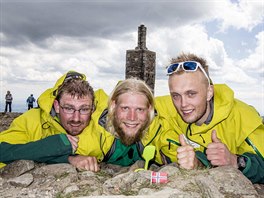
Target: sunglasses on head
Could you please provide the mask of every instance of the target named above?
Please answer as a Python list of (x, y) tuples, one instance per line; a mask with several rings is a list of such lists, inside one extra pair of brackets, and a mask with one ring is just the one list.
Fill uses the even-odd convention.
[(79, 79), (83, 80), (84, 79), (83, 75), (77, 72), (68, 72), (65, 78), (65, 81), (72, 79)]
[(203, 72), (205, 76), (208, 80), (208, 81), (210, 85), (210, 80), (207, 74), (204, 69), (199, 62), (193, 61), (184, 61), (186, 62), (182, 62), (171, 64), (171, 65), (167, 67), (167, 75), (170, 75), (179, 71), (179, 70), (181, 67), (184, 71), (189, 72), (193, 72), (197, 71), (198, 67)]

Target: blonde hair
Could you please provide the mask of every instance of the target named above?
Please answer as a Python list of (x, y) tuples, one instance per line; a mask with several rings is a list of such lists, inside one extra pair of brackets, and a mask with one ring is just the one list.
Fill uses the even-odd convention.
[(113, 102), (117, 103), (118, 100), (120, 95), (130, 92), (142, 94), (146, 96), (148, 108), (150, 109), (148, 115), (148, 120), (147, 122), (145, 132), (148, 127), (152, 121), (154, 117), (154, 97), (150, 89), (147, 84), (143, 81), (135, 78), (130, 78), (119, 82), (111, 94), (108, 103), (108, 109), (107, 124), (106, 126), (107, 130), (113, 134), (118, 137), (118, 134), (117, 134), (113, 124), (114, 123), (115, 115), (114, 117), (115, 112), (115, 108), (111, 107)]

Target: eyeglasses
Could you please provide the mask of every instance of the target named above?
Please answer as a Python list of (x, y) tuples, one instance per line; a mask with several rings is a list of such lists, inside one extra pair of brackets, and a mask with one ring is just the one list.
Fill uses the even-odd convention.
[(78, 109), (78, 110), (71, 107), (66, 107), (68, 106), (62, 107), (64, 106), (59, 105), (62, 109), (64, 113), (69, 114), (73, 114), (77, 111), (82, 115), (88, 115), (92, 110), (92, 108), (85, 107), (85, 108)]
[(171, 64), (171, 65), (167, 67), (167, 75), (170, 75), (179, 71), (180, 68), (182, 67), (183, 70), (187, 72), (193, 72), (197, 71), (198, 68), (200, 68), (200, 69), (204, 74), (207, 79), (209, 84), (210, 84), (210, 79), (209, 77), (199, 62), (193, 61), (185, 61), (187, 62), (182, 62)]

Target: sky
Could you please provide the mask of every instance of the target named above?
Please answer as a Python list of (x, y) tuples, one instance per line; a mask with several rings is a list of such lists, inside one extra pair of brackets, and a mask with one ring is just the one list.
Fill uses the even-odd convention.
[(166, 72), (166, 67), (169, 63), (171, 58), (175, 57), (182, 52), (193, 53), (205, 58), (209, 64), (209, 72), (214, 84), (224, 83), (234, 90), (235, 97), (255, 107), (260, 114), (264, 116), (264, 0), (141, 0), (103, 0), (4, 0), (0, 0), (0, 112), (4, 109), (4, 98), (7, 90), (10, 90), (14, 97), (13, 108), (17, 104), (25, 104), (26, 98), (32, 93), (36, 98), (45, 90), (54, 86), (56, 80), (70, 69), (86, 74), (88, 80), (95, 89), (103, 88), (109, 95), (117, 82), (125, 78), (126, 50), (136, 49), (137, 43), (138, 27), (143, 23), (147, 28), (147, 49), (156, 52), (156, 71), (155, 94), (157, 96), (169, 94)]

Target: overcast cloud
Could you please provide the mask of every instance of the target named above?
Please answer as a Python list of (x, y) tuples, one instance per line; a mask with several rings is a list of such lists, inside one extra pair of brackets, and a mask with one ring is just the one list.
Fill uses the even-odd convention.
[(215, 83), (227, 83), (235, 92), (236, 97), (254, 106), (264, 116), (264, 2), (260, 0), (227, 0), (207, 1), (203, 0), (131, 1), (101, 1), (59, 0), (55, 1), (47, 0), (1, 0), (0, 29), (1, 48), (0, 53), (0, 85), (1, 111), (4, 107), (4, 96), (7, 90), (11, 91), (14, 97), (14, 105), (24, 103), (29, 94), (33, 93), (37, 97), (46, 89), (54, 85), (55, 81), (63, 74), (69, 70), (74, 70), (85, 73), (95, 89), (102, 88), (109, 94), (117, 82), (125, 77), (125, 62), (126, 50), (135, 48), (137, 44), (137, 31), (139, 25), (144, 24), (147, 28), (147, 46), (149, 50), (156, 52), (156, 80), (155, 95), (163, 95), (168, 93), (167, 77), (165, 73), (165, 67), (171, 58), (176, 56), (181, 52), (190, 52), (202, 56), (208, 60), (210, 67), (210, 75)]

